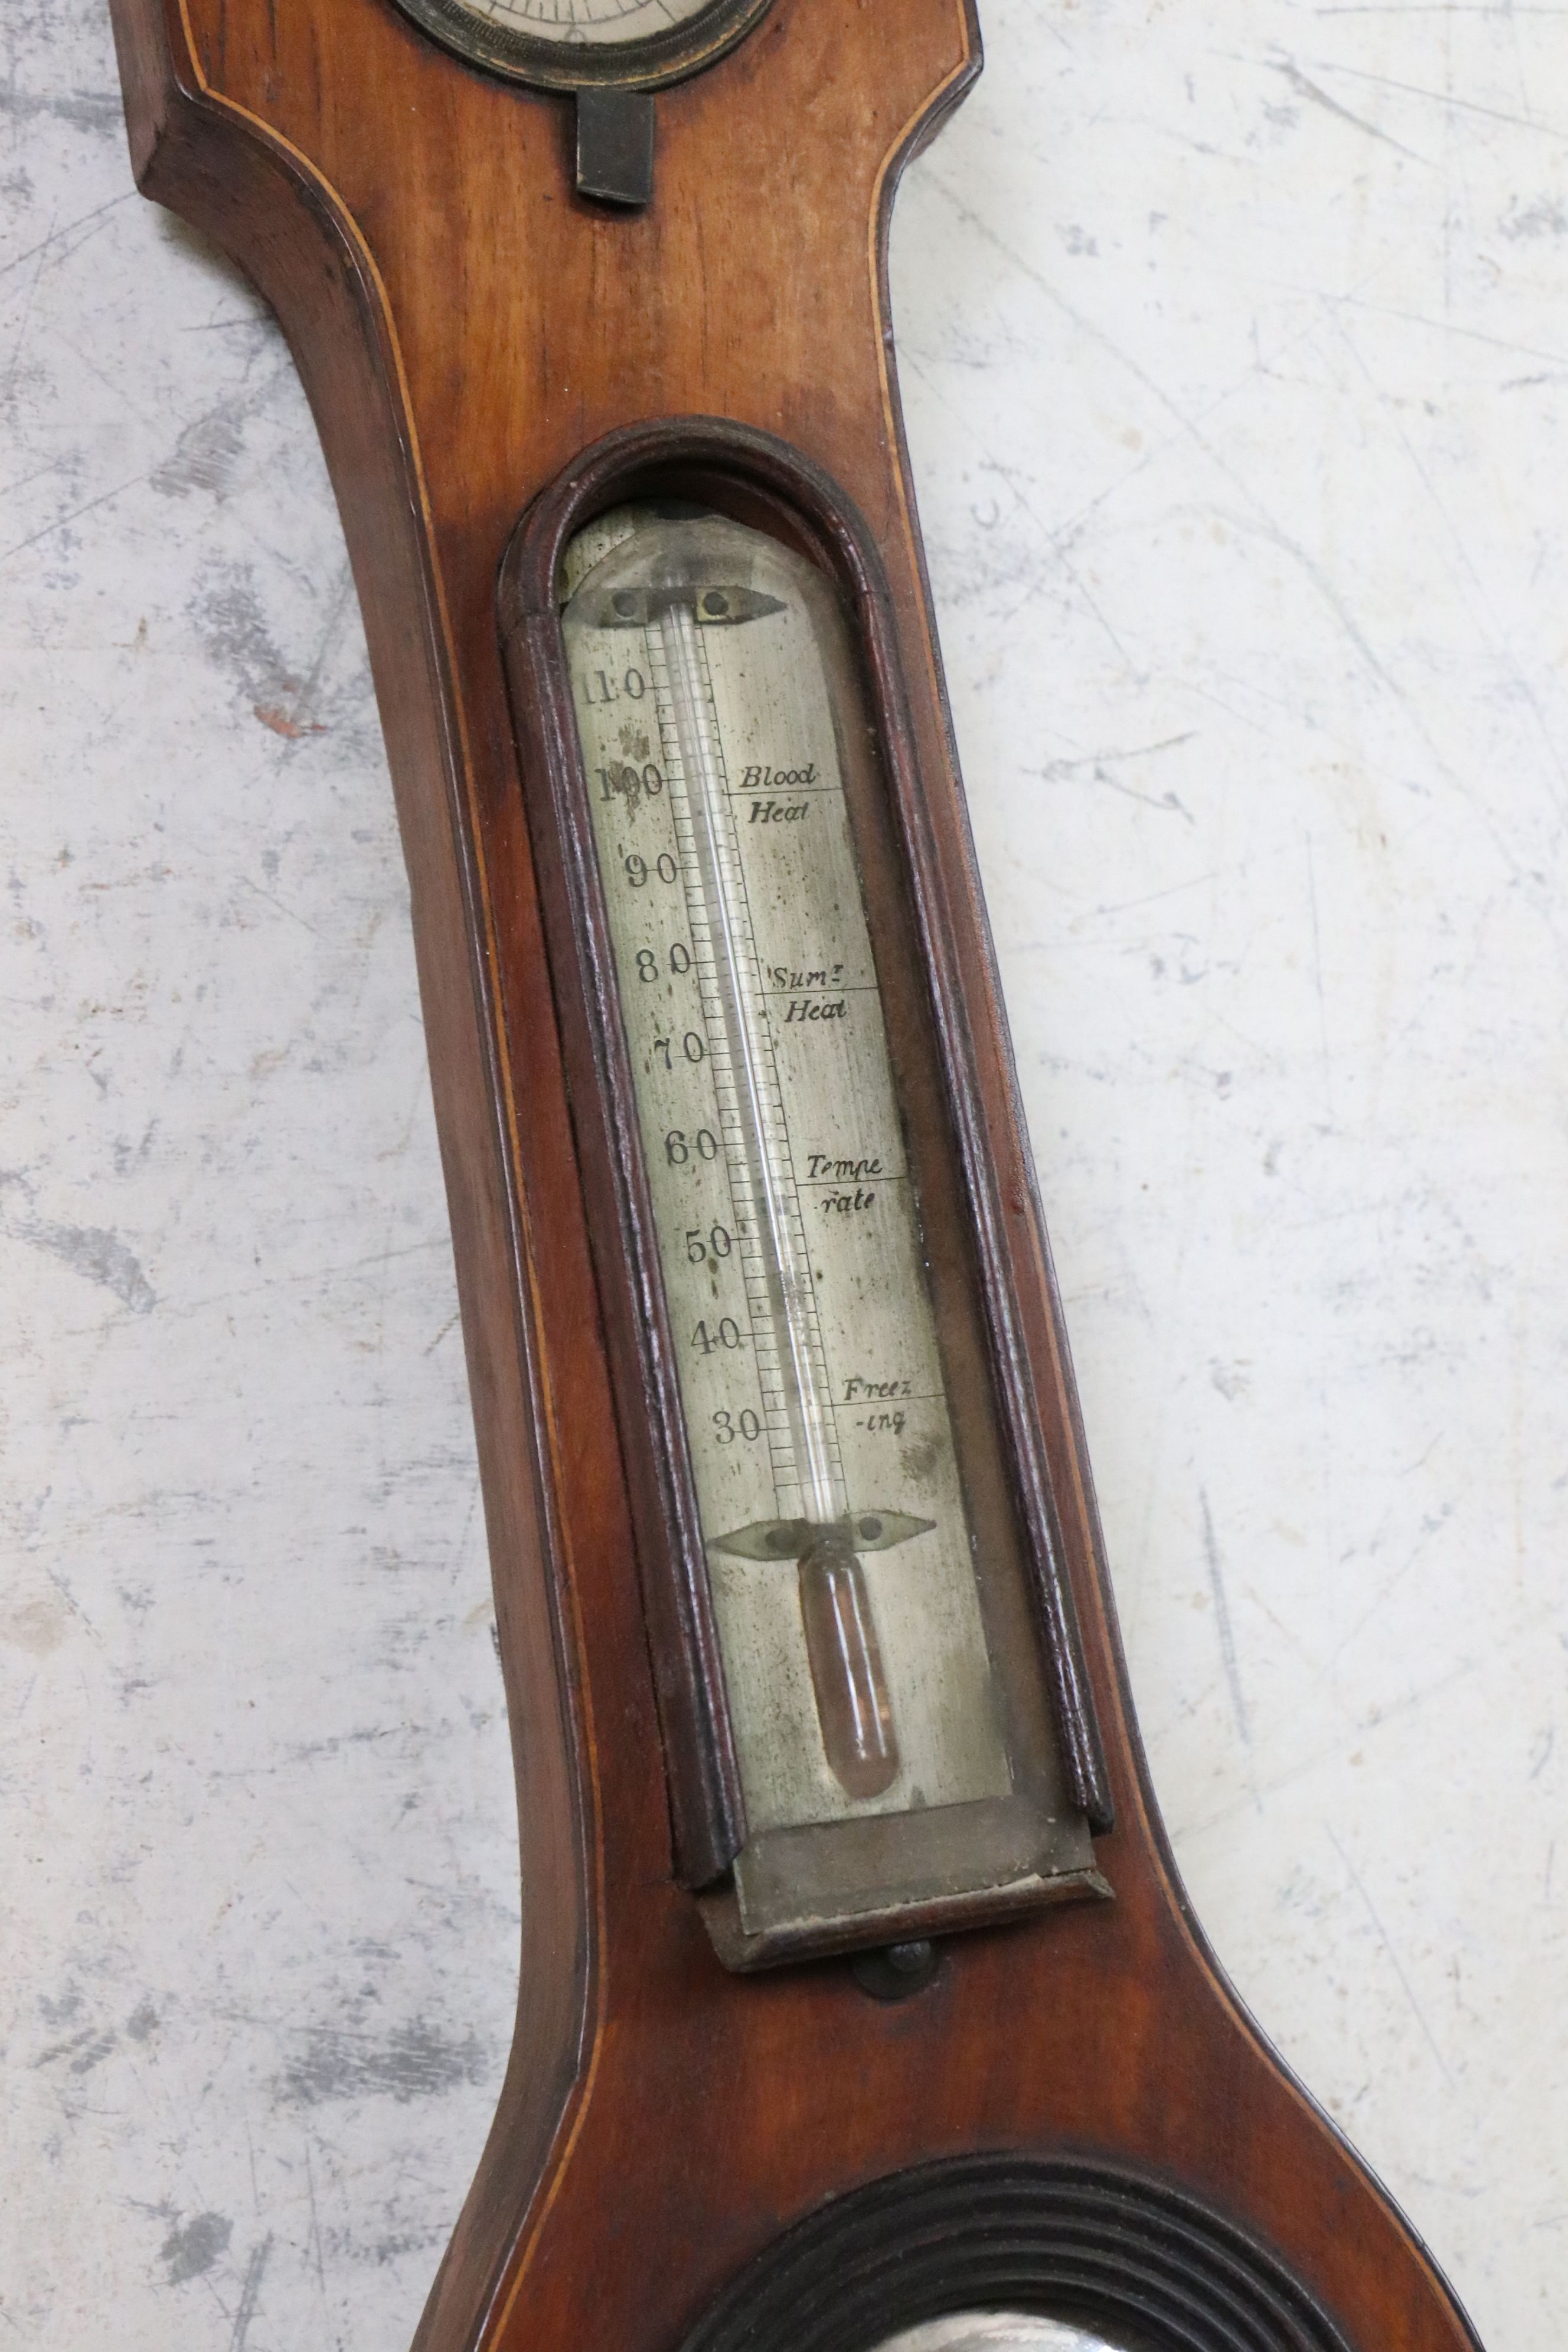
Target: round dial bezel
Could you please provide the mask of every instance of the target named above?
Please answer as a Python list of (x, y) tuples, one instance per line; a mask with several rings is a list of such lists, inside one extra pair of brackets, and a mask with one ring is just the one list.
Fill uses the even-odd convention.
[(395, 5), (427, 34), (473, 65), (531, 87), (556, 90), (605, 88), (650, 90), (679, 81), (705, 68), (742, 40), (773, 4), (773, 0), (713, 0), (684, 23), (626, 41), (580, 42), (556, 41), (483, 20), (459, 0), (395, 0)]

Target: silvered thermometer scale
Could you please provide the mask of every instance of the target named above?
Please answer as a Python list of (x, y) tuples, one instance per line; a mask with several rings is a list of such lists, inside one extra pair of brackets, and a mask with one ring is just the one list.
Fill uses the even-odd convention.
[[(569, 557), (564, 630), (702, 1528), (710, 1554), (752, 1823), (928, 1802), (1007, 1787), (936, 1334), (923, 1283), (921, 1225), (902, 1143), (881, 1000), (846, 808), (840, 738), (819, 638), (830, 627), (807, 568), (763, 535), (726, 520), (624, 509), (584, 532)], [(773, 1736), (781, 1716), (798, 1727), (787, 1745)]]

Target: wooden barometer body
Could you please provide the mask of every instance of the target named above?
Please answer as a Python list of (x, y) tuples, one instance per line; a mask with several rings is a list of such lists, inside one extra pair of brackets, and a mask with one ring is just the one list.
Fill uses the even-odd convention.
[(525, 1894), (522, 2005), (500, 2111), (416, 2340), (424, 2351), (868, 2352), (910, 2325), (971, 2310), (1039, 2314), (1132, 2352), (1455, 2352), (1476, 2340), (1422, 2247), (1238, 2009), (1188, 1913), (1153, 1811), (1123, 1685), (1082, 1439), (966, 835), (904, 457), (883, 273), (889, 205), (900, 167), (979, 69), (978, 29), (964, 0), (112, 0), (134, 156), (142, 188), (221, 241), (276, 307), (306, 382), (338, 493), (365, 619), (404, 834), (518, 1767)]

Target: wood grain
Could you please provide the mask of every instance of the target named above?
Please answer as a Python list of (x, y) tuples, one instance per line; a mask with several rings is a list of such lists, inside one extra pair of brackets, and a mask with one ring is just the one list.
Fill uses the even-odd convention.
[[(494, 2132), (417, 2339), (423, 2352), (567, 2345), (673, 2352), (741, 2266), (824, 2200), (905, 2166), (974, 2152), (1130, 2160), (1184, 2185), (1271, 2245), (1363, 2352), (1453, 2352), (1475, 2339), (1410, 2231), (1265, 2047), (1222, 1980), (1185, 1908), (1149, 1796), (1128, 1709), (1061, 1325), (1021, 1131), (943, 702), (896, 407), (883, 267), (887, 208), (901, 162), (976, 69), (976, 30), (962, 0), (785, 0), (711, 73), (662, 95), (657, 201), (636, 219), (598, 214), (572, 194), (570, 107), (467, 70), (378, 0), (113, 0), (134, 153), (142, 185), (226, 245), (278, 310), (309, 390), (340, 500), (367, 626), (404, 833), (517, 1755), (526, 1903), (520, 2032)], [(628, 1506), (495, 631), (496, 569), (519, 510), (589, 442), (647, 415), (710, 413), (782, 436), (833, 477), (867, 518), (885, 562), (945, 916), (973, 1031), (977, 1104), (1018, 1275), (1019, 1319), (1119, 1822), (1098, 1853), (1118, 1898), (955, 1940), (933, 1985), (907, 2004), (874, 2003), (833, 1963), (742, 1981), (722, 1970), (675, 1871)]]

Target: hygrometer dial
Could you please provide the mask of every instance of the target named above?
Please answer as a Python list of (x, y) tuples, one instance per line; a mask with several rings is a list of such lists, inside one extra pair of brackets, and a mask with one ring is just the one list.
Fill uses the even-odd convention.
[(398, 5), (427, 32), (476, 64), (535, 86), (560, 89), (607, 86), (647, 90), (688, 76), (711, 62), (740, 39), (765, 11), (773, 0), (398, 0)]

